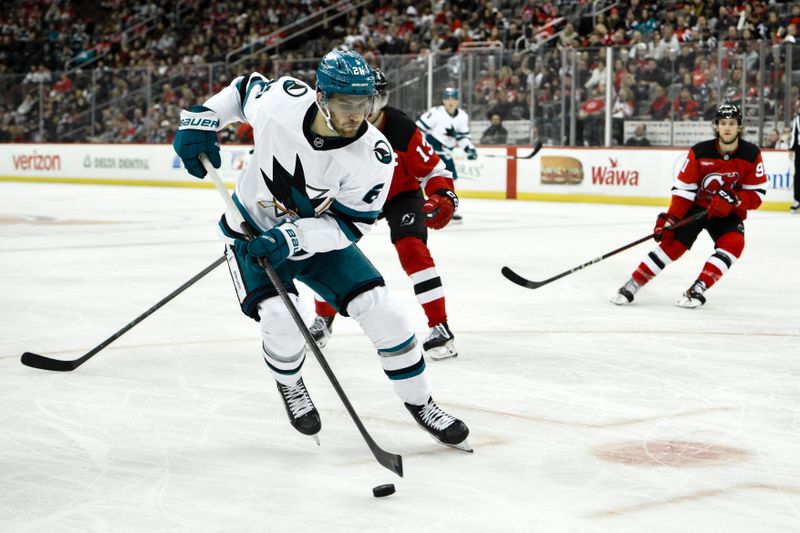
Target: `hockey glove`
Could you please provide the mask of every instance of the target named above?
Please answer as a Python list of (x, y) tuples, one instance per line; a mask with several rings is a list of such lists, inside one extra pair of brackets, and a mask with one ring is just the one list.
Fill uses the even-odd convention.
[(654, 229), (654, 240), (657, 242), (661, 242), (664, 244), (668, 244), (674, 240), (674, 232), (669, 228), (679, 221), (676, 216), (668, 213), (659, 213)]
[(467, 154), (467, 159), (469, 160), (473, 160), (477, 159), (478, 155), (476, 148), (473, 146), (469, 146), (465, 151)]
[(428, 199), (423, 206), (422, 210), (426, 215), (425, 225), (429, 228), (438, 230), (444, 228), (451, 220), (459, 202), (457, 196), (453, 190), (447, 189), (441, 189), (430, 195)]
[(712, 198), (708, 207), (708, 218), (722, 218), (726, 217), (730, 214), (734, 207), (738, 205), (739, 199), (736, 193), (726, 188), (720, 188)]
[(271, 229), (247, 243), (247, 251), (248, 255), (258, 258), (266, 258), (273, 267), (276, 268), (287, 259), (299, 252), (302, 248), (300, 240), (300, 232), (296, 225), (289, 223), (284, 223)]
[(189, 174), (201, 179), (207, 174), (198, 157), (204, 152), (214, 168), (221, 168), (220, 146), (217, 131), (220, 125), (220, 120), (215, 112), (203, 106), (195, 105), (190, 111), (182, 110), (180, 117), (180, 124), (173, 142), (173, 148), (182, 161)]

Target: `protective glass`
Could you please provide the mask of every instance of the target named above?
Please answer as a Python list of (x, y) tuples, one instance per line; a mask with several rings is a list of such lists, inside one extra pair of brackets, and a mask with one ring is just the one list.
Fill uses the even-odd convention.
[(367, 96), (345, 95), (337, 94), (329, 98), (328, 102), (328, 106), (330, 110), (338, 115), (368, 115), (373, 108), (374, 100), (374, 96)]

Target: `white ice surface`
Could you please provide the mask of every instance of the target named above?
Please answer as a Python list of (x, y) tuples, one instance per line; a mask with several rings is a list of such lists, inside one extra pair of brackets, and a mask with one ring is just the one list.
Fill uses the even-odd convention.
[[(427, 364), (437, 402), (469, 424), (474, 455), (439, 446), (415, 426), (381, 370), (374, 351), (353, 320), (338, 318), (325, 355), (369, 431), (381, 446), (404, 457), (404, 479), (377, 465), (317, 363), (309, 356), (304, 377), (324, 420), (320, 447), (290, 428), (274, 384), (260, 356), (258, 325), (241, 315), (224, 264), (75, 371), (55, 374), (22, 366), (18, 358), (24, 350), (72, 360), (94, 347), (221, 255), (214, 227), (222, 204), (214, 190), (0, 183), (0, 532), (171, 531), (396, 531), (400, 532), (499, 531), (800, 531), (800, 290), (800, 218), (777, 212), (755, 213), (747, 222), (747, 246), (743, 257), (708, 295), (708, 305), (695, 311), (674, 307), (675, 299), (695, 279), (712, 246), (704, 233), (691, 251), (640, 292), (634, 305), (616, 308), (607, 301), (652, 245), (647, 243), (534, 291), (513, 285), (499, 274), (504, 264), (533, 279), (547, 278), (649, 233), (658, 207), (464, 200), (464, 223), (432, 234), (429, 241), (445, 285), (451, 327), (457, 338), (459, 358)], [(405, 304), (419, 336), (428, 330), (382, 222), (361, 244)], [(631, 445), (630, 465), (603, 458), (604, 451)], [(394, 482), (398, 493), (382, 500), (372, 497), (372, 486)]]

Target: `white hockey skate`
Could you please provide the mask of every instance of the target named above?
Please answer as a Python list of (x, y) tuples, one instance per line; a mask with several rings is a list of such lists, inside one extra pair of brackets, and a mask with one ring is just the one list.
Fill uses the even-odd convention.
[(679, 299), (676, 303), (677, 306), (684, 308), (689, 308), (691, 309), (699, 307), (705, 304), (706, 300), (704, 293), (707, 289), (705, 284), (701, 281), (697, 280)]
[(631, 278), (626, 282), (610, 300), (614, 305), (627, 305), (633, 302), (634, 296), (641, 286)]
[(319, 414), (310, 397), (301, 377), (294, 386), (287, 386), (277, 382), (277, 386), (284, 404), (292, 426), (298, 431), (303, 434), (312, 437), (319, 446), (320, 442), (317, 434), (321, 431), (321, 422)]
[(423, 350), (426, 355), (434, 360), (439, 360), (457, 357), (458, 353), (454, 345), (454, 336), (450, 330), (447, 322), (443, 322), (433, 327), (423, 342)]
[(321, 316), (317, 315), (315, 318), (311, 326), (309, 327), (309, 331), (312, 337), (320, 348), (325, 347), (332, 333), (332, 326), (335, 316)]
[(429, 397), (427, 403), (423, 405), (404, 404), (419, 425), (424, 429), (439, 443), (464, 451), (472, 453), (473, 449), (466, 440), (469, 433), (468, 427), (460, 420), (445, 412)]

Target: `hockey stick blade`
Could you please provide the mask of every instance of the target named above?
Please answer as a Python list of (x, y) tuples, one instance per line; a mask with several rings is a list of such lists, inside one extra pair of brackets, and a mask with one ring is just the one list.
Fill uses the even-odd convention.
[(506, 277), (510, 281), (518, 285), (528, 288), (535, 289), (543, 285), (545, 282), (541, 282), (531, 281), (526, 279), (521, 276), (505, 265), (501, 270), (502, 275)]
[(21, 357), (21, 364), (31, 367), (44, 370), (64, 372), (73, 370), (79, 366), (82, 362), (81, 359), (75, 360), (60, 360), (51, 358), (30, 352), (24, 352)]
[[(567, 276), (585, 268), (590, 266), (656, 237), (656, 233), (653, 233), (629, 243), (612, 251), (602, 255), (547, 279), (540, 281), (529, 280), (516, 273), (508, 267), (502, 267), (501, 271), (502, 275), (514, 283), (527, 288), (535, 289)], [(667, 227), (673, 230), (692, 223), (706, 217), (708, 211), (705, 209), (693, 215)]]
[(65, 372), (74, 370), (152, 314), (225, 261), (225, 256), (221, 256), (211, 264), (139, 316), (81, 357), (73, 360), (61, 360), (26, 351), (21, 357), (21, 364), (31, 367), (44, 370)]

